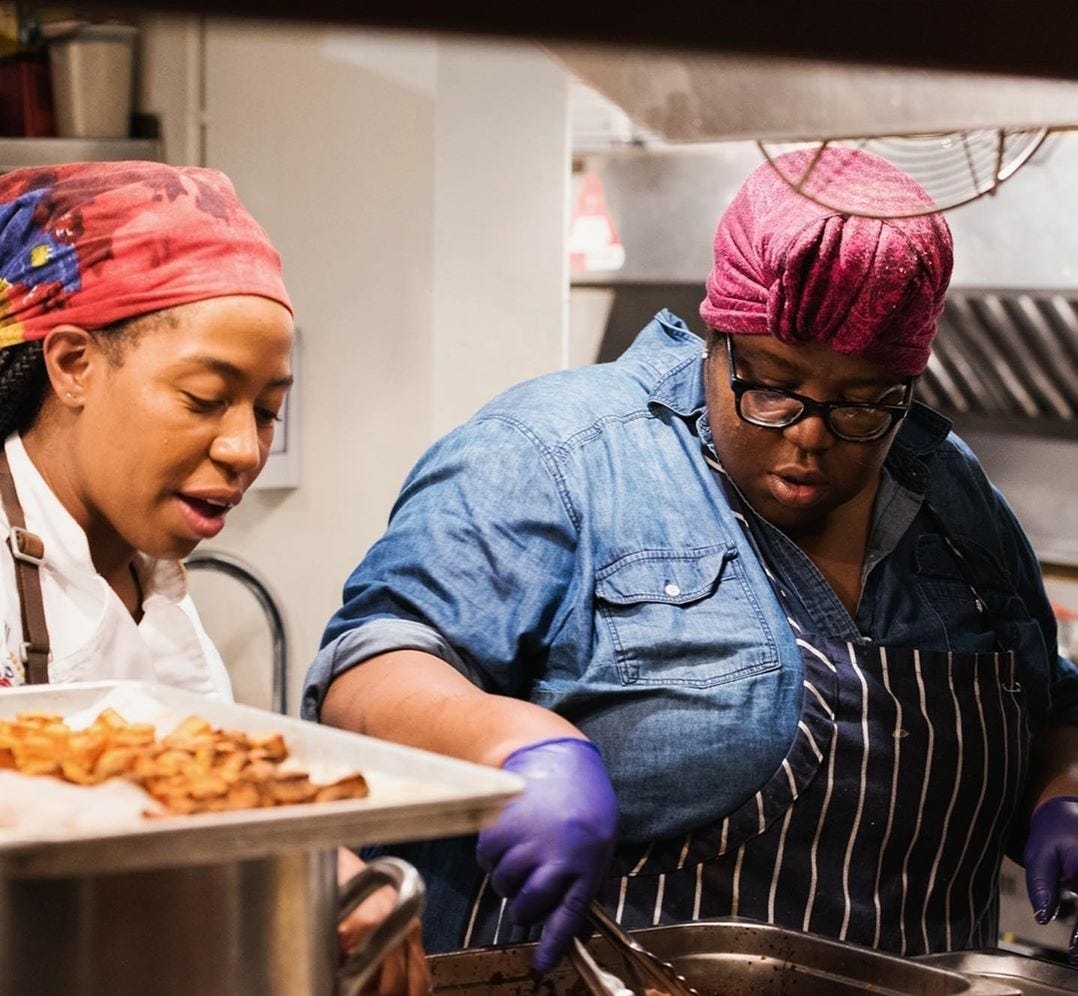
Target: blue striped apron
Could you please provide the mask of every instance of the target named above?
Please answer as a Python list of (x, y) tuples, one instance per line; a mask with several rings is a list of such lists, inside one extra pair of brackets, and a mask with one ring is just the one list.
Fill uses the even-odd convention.
[[(803, 704), (797, 734), (779, 769), (752, 798), (720, 821), (680, 838), (620, 849), (600, 900), (627, 929), (737, 915), (907, 955), (991, 946), (998, 940), (998, 867), (1025, 780), (1030, 742), (1029, 722), (1012, 650), (969, 654), (852, 643), (806, 632), (790, 612), (791, 602), (771, 571), (767, 572), (796, 635), (804, 663)], [(536, 935), (510, 922), (503, 902), (484, 881), (469, 913), (463, 946), (514, 943)], [(743, 506), (723, 472), (715, 467), (735, 510)]]

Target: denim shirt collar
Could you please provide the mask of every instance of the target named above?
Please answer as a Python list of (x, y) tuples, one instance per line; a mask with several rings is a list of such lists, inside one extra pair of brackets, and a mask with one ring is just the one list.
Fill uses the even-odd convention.
[[(627, 356), (638, 348), (659, 375), (648, 398), (649, 407), (657, 405), (685, 418), (703, 413), (706, 407), (703, 380), (704, 343), (699, 336), (689, 330), (683, 321), (664, 308), (653, 319), (627, 352)], [(662, 346), (670, 346), (670, 339), (681, 345), (693, 345), (697, 347), (686, 356), (683, 349), (671, 350)], [(677, 359), (673, 365), (668, 366), (655, 362), (669, 357)]]
[(947, 438), (951, 430), (951, 421), (920, 402), (915, 401), (908, 415), (904, 420), (887, 456), (885, 468), (893, 477), (897, 484), (923, 498), (927, 488), (929, 473), (925, 458), (941, 446)]
[(949, 419), (919, 401), (914, 401), (909, 414), (902, 424), (895, 443), (916, 456), (926, 455), (939, 447), (951, 432), (952, 424)]

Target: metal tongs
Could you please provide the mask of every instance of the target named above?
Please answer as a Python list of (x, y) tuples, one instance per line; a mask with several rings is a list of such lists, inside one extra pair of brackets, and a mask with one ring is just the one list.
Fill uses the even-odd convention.
[(626, 986), (619, 978), (599, 967), (584, 945), (577, 938), (570, 952), (570, 960), (585, 986), (594, 996), (643, 996), (648, 990), (657, 991), (670, 996), (700, 996), (670, 964), (660, 959), (625, 932), (597, 902), (591, 902), (588, 912), (589, 921), (621, 958), (630, 980), (630, 986)]

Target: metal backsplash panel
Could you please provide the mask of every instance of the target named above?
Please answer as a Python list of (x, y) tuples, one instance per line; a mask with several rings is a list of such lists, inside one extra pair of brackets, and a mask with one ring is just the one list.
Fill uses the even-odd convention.
[(968, 424), (1078, 439), (1078, 293), (1062, 293), (966, 289), (950, 291), (940, 323), (930, 363), (918, 386), (919, 395), (929, 404)]

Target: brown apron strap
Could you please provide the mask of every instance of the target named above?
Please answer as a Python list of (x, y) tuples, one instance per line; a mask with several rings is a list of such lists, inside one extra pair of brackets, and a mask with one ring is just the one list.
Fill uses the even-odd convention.
[(20, 648), (20, 656), (26, 670), (27, 684), (47, 684), (50, 647), (44, 609), (39, 568), (44, 556), (44, 544), (38, 536), (26, 530), (23, 510), (18, 498), (7, 457), (0, 442), (0, 497), (10, 526), (8, 541), (13, 557), (22, 617), (23, 641)]

